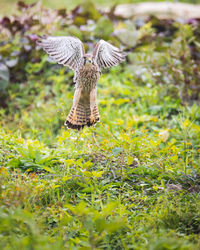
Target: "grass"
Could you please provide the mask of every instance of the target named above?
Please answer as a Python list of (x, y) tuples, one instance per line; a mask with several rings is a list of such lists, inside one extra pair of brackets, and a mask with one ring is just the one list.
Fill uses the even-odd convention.
[[(1, 36), (3, 41), (1, 48), (0, 87), (1, 91), (0, 106), (0, 249), (110, 249), (191, 250), (200, 248), (200, 170), (199, 166), (200, 142), (200, 113), (198, 80), (199, 54), (199, 25), (198, 20), (192, 24), (185, 24), (152, 18), (139, 27), (129, 20), (115, 20), (96, 12), (94, 6), (85, 5), (78, 15), (51, 17), (51, 11), (42, 11), (43, 15), (50, 18), (45, 25), (37, 15), (38, 8), (26, 12), (22, 9), (18, 16), (12, 17), (12, 24), (8, 19), (4, 19)], [(49, 61), (44, 53), (37, 49), (34, 42), (35, 34), (73, 35), (90, 44), (101, 38), (108, 40), (119, 46), (121, 40), (128, 54), (127, 62), (104, 72), (98, 83), (98, 98), (101, 121), (95, 127), (85, 128), (81, 131), (67, 130), (63, 125), (72, 104), (74, 90), (73, 79), (73, 72)], [(87, 22), (89, 16), (94, 22)], [(25, 28), (22, 20), (26, 20)]]
[[(195, 103), (192, 107), (182, 106), (179, 100), (175, 100), (166, 95), (166, 87), (159, 85), (150, 86), (138, 85), (134, 75), (121, 72), (121, 68), (117, 67), (102, 76), (98, 86), (98, 95), (101, 118), (101, 122), (95, 128), (87, 128), (80, 132), (65, 129), (62, 125), (72, 102), (73, 88), (66, 84), (66, 78), (63, 74), (63, 68), (59, 68), (58, 75), (48, 76), (54, 81), (54, 85), (43, 85), (39, 93), (29, 92), (30, 105), (23, 104), (23, 99), (19, 99), (20, 93), (15, 94), (9, 108), (22, 107), (10, 116), (2, 114), (0, 135), (1, 159), (1, 178), (0, 243), (1, 249), (55, 249), (122, 249), (198, 249), (200, 245), (199, 236), (200, 228), (199, 213), (200, 209), (199, 188), (199, 149), (200, 127), (199, 123), (200, 109)], [(36, 79), (34, 78), (26, 83), (29, 90)], [(41, 84), (41, 82), (35, 82), (35, 88)], [(70, 71), (67, 78), (71, 77)], [(49, 98), (52, 94), (55, 98)]]

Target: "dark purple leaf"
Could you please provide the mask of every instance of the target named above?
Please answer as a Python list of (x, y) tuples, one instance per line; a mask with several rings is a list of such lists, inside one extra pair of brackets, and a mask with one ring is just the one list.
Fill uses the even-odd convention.
[(32, 41), (37, 41), (38, 40), (38, 36), (35, 34), (32, 34), (28, 35), (28, 38)]
[(3, 27), (10, 29), (11, 25), (11, 22), (9, 18), (7, 17), (3, 17), (0, 23)]
[(58, 15), (63, 17), (64, 18), (67, 16), (66, 9), (59, 9), (57, 13), (58, 13)]
[(18, 1), (17, 3), (17, 7), (19, 10), (23, 10), (26, 9), (31, 8), (37, 4), (37, 2), (30, 4), (26, 4), (26, 3), (22, 1)]

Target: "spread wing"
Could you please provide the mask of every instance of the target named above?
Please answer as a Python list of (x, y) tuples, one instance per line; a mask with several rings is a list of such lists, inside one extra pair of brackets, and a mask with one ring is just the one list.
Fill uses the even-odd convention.
[(62, 64), (65, 66), (67, 66), (72, 69), (75, 70), (78, 65), (81, 58), (85, 53), (83, 44), (78, 38), (67, 36), (50, 37), (52, 36), (47, 37), (43, 36), (45, 37), (40, 37), (38, 41), (37, 40), (37, 44), (43, 48), (43, 50), (47, 52), (51, 58), (60, 64)]
[(107, 42), (103, 40), (100, 40), (96, 45), (94, 49), (93, 56), (97, 63), (100, 68), (105, 68), (109, 67), (114, 66), (125, 60), (125, 53), (116, 47)]

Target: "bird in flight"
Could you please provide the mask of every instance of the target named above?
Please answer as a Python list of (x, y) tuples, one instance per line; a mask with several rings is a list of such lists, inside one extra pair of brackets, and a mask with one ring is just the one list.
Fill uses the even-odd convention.
[(105, 41), (101, 40), (95, 45), (94, 50), (92, 54), (86, 54), (85, 52), (83, 43), (79, 39), (75, 37), (65, 36), (56, 37), (48, 36), (50, 37), (43, 36), (38, 39), (37, 44), (42, 47), (44, 51), (48, 53), (51, 58), (58, 63), (71, 68), (74, 72), (75, 91), (73, 99), (73, 104), (68, 116), (64, 124), (69, 128), (80, 130), (85, 126), (91, 126), (95, 124), (100, 121), (100, 117), (97, 104), (97, 83), (102, 69), (111, 67), (116, 65), (125, 60), (125, 53), (116, 47)]

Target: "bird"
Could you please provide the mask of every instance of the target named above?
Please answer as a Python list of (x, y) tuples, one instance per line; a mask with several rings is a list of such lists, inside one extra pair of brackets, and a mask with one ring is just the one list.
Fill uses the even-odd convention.
[(101, 39), (96, 44), (91, 54), (85, 52), (84, 46), (82, 42), (77, 37), (67, 36), (40, 36), (37, 41), (37, 43), (44, 51), (48, 53), (49, 57), (58, 63), (68, 67), (74, 71), (74, 76), (73, 80), (75, 84), (75, 90), (73, 99), (73, 103), (70, 111), (64, 124), (68, 128), (79, 130), (86, 126), (90, 127), (100, 121), (100, 117), (97, 104), (97, 83), (101, 73), (103, 69), (108, 68), (115, 66), (125, 60), (126, 55), (123, 51), (109, 43)]

